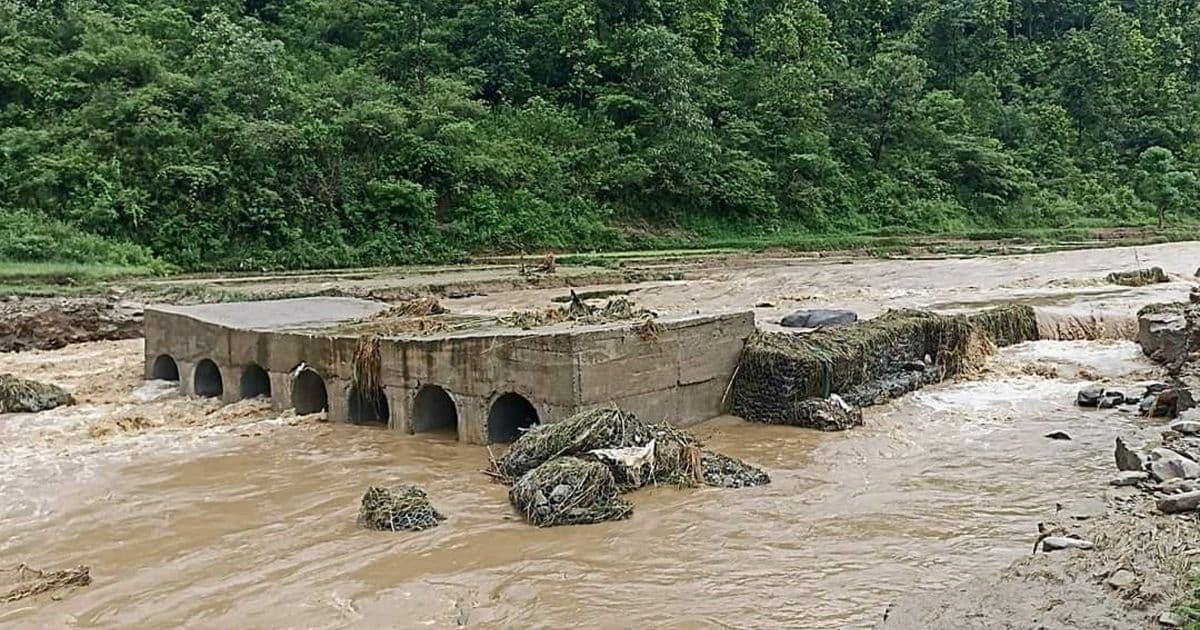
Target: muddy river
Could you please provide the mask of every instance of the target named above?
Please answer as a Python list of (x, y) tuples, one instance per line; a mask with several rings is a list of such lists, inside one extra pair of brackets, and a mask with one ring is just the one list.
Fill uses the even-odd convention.
[[(633, 494), (634, 517), (617, 523), (540, 530), (522, 523), (508, 505), (505, 488), (480, 475), (487, 451), (439, 437), (411, 436), (272, 413), (261, 400), (230, 405), (180, 398), (167, 383), (142, 381), (140, 340), (75, 345), (58, 351), (0, 355), (0, 370), (64, 384), (82, 400), (76, 407), (33, 415), (0, 415), (0, 567), (90, 565), (95, 582), (56, 601), (48, 597), (0, 605), (0, 625), (15, 627), (375, 628), (380, 627), (738, 627), (869, 628), (901, 594), (946, 588), (1030, 552), (1038, 520), (1058, 501), (1102, 496), (1114, 436), (1145, 430), (1131, 413), (1077, 410), (1071, 403), (1080, 385), (1099, 379), (1130, 384), (1157, 374), (1129, 341), (1039, 341), (1005, 349), (980, 376), (930, 388), (866, 412), (866, 426), (840, 434), (717, 419), (694, 429), (714, 448), (767, 468), (774, 481), (765, 487), (737, 490), (651, 488)], [(708, 272), (710, 278), (642, 286), (632, 297), (662, 311), (695, 308), (708, 301), (743, 306), (772, 301), (759, 315), (766, 321), (791, 303), (856, 306), (869, 314), (889, 305), (941, 305), (1033, 298), (1080, 315), (1128, 316), (1146, 300), (1185, 295), (1200, 257), (1200, 245), (1182, 244), (1139, 249), (1139, 259), (1161, 265), (1178, 281), (1151, 289), (1120, 289), (1094, 283), (1125, 250), (959, 261), (868, 261), (843, 266), (768, 260)], [(418, 535), (371, 532), (354, 526), (358, 501), (367, 484), (404, 482), (422, 484), (448, 521)], [(540, 303), (558, 292), (523, 292), (458, 300), (460, 308), (485, 309)], [(1067, 431), (1070, 441), (1045, 439), (1051, 431)]]

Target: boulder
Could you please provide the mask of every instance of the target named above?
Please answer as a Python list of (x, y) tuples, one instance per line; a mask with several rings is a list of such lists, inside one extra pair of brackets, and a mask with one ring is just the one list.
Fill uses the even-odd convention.
[(1118, 487), (1136, 486), (1140, 483), (1148, 481), (1150, 477), (1149, 473), (1142, 471), (1127, 470), (1119, 472), (1118, 476), (1110, 481), (1110, 485)]
[(20, 378), (10, 374), (0, 374), (0, 413), (9, 413), (26, 412), (33, 413), (53, 409), (60, 406), (74, 404), (74, 400), (71, 395), (58, 386)]
[(1145, 355), (1160, 363), (1173, 364), (1181, 362), (1186, 358), (1188, 351), (1188, 339), (1187, 322), (1185, 316), (1178, 312), (1153, 312), (1140, 315), (1138, 319), (1138, 332), (1136, 338)]
[(1157, 484), (1154, 488), (1157, 491), (1167, 495), (1186, 493), (1200, 490), (1200, 480), (1195, 480), (1180, 478), (1173, 478)]
[(1170, 387), (1157, 393), (1150, 393), (1143, 397), (1139, 404), (1139, 412), (1143, 415), (1149, 417), (1157, 417), (1172, 418), (1176, 417), (1182, 412), (1194, 407), (1195, 402), (1189, 390), (1181, 387)]
[(1072, 440), (1069, 434), (1062, 431), (1055, 431), (1043, 436), (1049, 439), (1058, 440)]
[(829, 328), (847, 325), (856, 322), (858, 318), (856, 313), (848, 310), (832, 309), (803, 309), (790, 313), (781, 319), (780, 324), (785, 327), (794, 328)]
[(1156, 505), (1160, 511), (1167, 514), (1172, 514), (1196, 511), (1200, 506), (1200, 490), (1191, 492), (1169, 496), (1159, 500)]
[(1144, 471), (1146, 468), (1146, 461), (1144, 455), (1139, 452), (1130, 449), (1122, 438), (1116, 438), (1115, 459), (1118, 470), (1125, 471)]
[(1190, 479), (1200, 478), (1200, 464), (1191, 460), (1172, 450), (1165, 448), (1156, 448), (1151, 452), (1150, 473), (1153, 478), (1160, 482), (1175, 478)]
[(1083, 389), (1078, 392), (1076, 402), (1077, 406), (1089, 408), (1100, 408), (1104, 409), (1113, 408), (1126, 402), (1126, 397), (1122, 392), (1115, 390), (1110, 390), (1097, 386), (1090, 386)]

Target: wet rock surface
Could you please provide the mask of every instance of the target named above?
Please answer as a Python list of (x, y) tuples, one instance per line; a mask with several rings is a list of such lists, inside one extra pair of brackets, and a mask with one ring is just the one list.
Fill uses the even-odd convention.
[(0, 374), (0, 413), (28, 412), (33, 413), (49, 410), (65, 405), (74, 404), (74, 399), (70, 394), (57, 385), (42, 383), (17, 377), (10, 374)]
[(1148, 269), (1139, 269), (1113, 272), (1107, 275), (1106, 279), (1108, 283), (1124, 286), (1138, 287), (1150, 284), (1163, 283), (1170, 282), (1169, 278), (1162, 268), (1156, 266)]

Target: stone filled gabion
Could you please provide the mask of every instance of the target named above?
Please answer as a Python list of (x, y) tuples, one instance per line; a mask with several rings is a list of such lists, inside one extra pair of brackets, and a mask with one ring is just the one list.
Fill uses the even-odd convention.
[(529, 522), (540, 527), (596, 523), (627, 518), (633, 511), (632, 505), (620, 497), (620, 490), (609, 468), (599, 461), (563, 456), (548, 461), (520, 476), (510, 489), (510, 500)]
[(840, 328), (801, 334), (789, 332), (757, 332), (749, 339), (737, 369), (731, 391), (731, 412), (748, 420), (780, 424), (800, 424), (805, 421), (794, 414), (807, 408), (800, 403), (809, 399), (823, 399), (836, 392), (851, 406), (861, 407), (878, 403), (976, 367), (994, 347), (993, 334), (1004, 344), (1036, 338), (1036, 321), (1029, 307), (1004, 307), (971, 316), (942, 315), (920, 310), (896, 310)]
[(850, 405), (838, 399), (832, 398), (820, 399), (814, 398), (800, 401), (791, 416), (792, 424), (802, 427), (817, 429), (823, 431), (839, 431), (862, 425), (863, 418), (861, 409)]
[(60, 387), (20, 378), (10, 374), (0, 374), (0, 413), (29, 412), (33, 413), (53, 409), (60, 406), (74, 404), (74, 400), (72, 396)]
[(431, 504), (424, 490), (414, 485), (405, 485), (390, 489), (377, 486), (371, 486), (363, 496), (358, 518), (358, 524), (363, 527), (384, 531), (419, 531), (435, 527), (445, 518)]
[(704, 449), (702, 453), (702, 460), (701, 464), (705, 485), (723, 488), (741, 488), (765, 485), (771, 482), (766, 472), (743, 461), (717, 452)]

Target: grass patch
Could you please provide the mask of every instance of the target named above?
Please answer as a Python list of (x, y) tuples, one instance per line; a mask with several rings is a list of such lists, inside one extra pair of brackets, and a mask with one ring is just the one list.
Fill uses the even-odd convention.
[(16, 262), (0, 261), (0, 285), (30, 289), (39, 287), (68, 287), (93, 284), (98, 282), (151, 276), (159, 274), (162, 270), (156, 266), (148, 265), (127, 265), (95, 263), (49, 262)]

